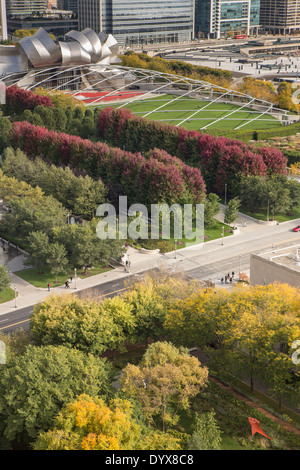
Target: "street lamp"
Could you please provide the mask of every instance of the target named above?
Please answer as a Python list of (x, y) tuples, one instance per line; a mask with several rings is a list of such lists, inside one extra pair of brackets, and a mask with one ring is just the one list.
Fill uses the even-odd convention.
[(75, 267), (75, 289), (77, 289), (77, 270)]
[(15, 308), (17, 308), (17, 289), (16, 285), (14, 285), (15, 297)]

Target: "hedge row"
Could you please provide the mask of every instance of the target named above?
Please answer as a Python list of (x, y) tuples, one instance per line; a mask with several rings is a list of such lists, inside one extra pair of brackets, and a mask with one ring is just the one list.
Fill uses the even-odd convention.
[(98, 137), (113, 145), (117, 145), (133, 152), (142, 151), (146, 152), (154, 148), (160, 148), (182, 160), (192, 166), (200, 168), (208, 191), (222, 193), (226, 183), (230, 192), (234, 195), (242, 175), (263, 175), (279, 173), (286, 173), (287, 159), (280, 150), (273, 148), (258, 148), (240, 141), (230, 139), (226, 137), (215, 137), (195, 131), (191, 131), (156, 121), (152, 121), (134, 116), (128, 109), (120, 109), (106, 108), (99, 113), (98, 124)]
[(74, 169), (84, 170), (91, 176), (95, 178), (101, 178), (104, 183), (108, 185), (111, 192), (115, 191), (116, 195), (127, 195), (130, 203), (142, 203), (148, 205), (156, 203), (200, 203), (205, 197), (205, 185), (199, 169), (190, 167), (179, 159), (171, 156), (164, 151), (154, 149), (144, 156), (139, 153), (133, 153), (110, 147), (104, 143), (81, 139), (80, 137), (48, 130), (43, 127), (35, 126), (26, 122), (14, 122), (8, 136), (7, 144), (15, 149), (20, 148), (30, 157), (39, 156), (58, 165), (67, 165)]

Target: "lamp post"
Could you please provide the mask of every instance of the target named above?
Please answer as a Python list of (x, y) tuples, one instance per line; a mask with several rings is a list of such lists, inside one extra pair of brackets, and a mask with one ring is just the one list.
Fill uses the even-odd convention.
[(75, 289), (77, 289), (77, 270), (75, 267)]
[(15, 297), (15, 308), (17, 308), (17, 289), (16, 285), (14, 285)]
[(221, 233), (222, 237), (222, 245), (224, 245), (224, 225), (222, 228), (222, 235)]

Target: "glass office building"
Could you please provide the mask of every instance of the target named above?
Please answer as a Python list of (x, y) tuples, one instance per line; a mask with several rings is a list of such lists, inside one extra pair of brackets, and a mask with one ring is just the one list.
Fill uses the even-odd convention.
[(74, 15), (78, 13), (78, 0), (58, 0), (57, 5), (58, 8), (62, 10), (73, 11)]
[(300, 4), (298, 0), (261, 0), (261, 6), (260, 11), (261, 23), (263, 30), (276, 34), (291, 34), (300, 30)]
[(147, 1), (133, 0), (79, 0), (78, 10), (79, 18), (79, 28), (91, 27), (97, 31), (101, 30), (106, 33), (111, 33), (118, 41), (120, 45), (129, 46), (170, 42), (181, 42), (193, 39), (194, 31), (194, 0), (151, 0)]
[(195, 37), (206, 37), (219, 38), (237, 34), (251, 34), (257, 32), (259, 26), (260, 14), (260, 0), (196, 0), (195, 7)]
[(24, 15), (30, 15), (37, 12), (39, 13), (44, 12), (48, 7), (48, 0), (6, 0), (6, 8), (8, 16), (13, 15), (19, 16)]

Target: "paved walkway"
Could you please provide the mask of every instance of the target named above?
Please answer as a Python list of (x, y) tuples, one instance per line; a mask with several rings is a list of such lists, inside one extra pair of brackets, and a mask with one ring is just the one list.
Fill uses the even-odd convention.
[[(10, 260), (6, 258), (6, 264), (11, 275), (12, 279), (11, 287), (16, 288), (17, 296), (16, 302), (18, 309), (30, 306), (40, 302), (48, 296), (54, 293), (65, 294), (73, 291), (75, 287), (74, 279), (69, 291), (64, 285), (52, 288), (49, 293), (47, 288), (37, 288), (33, 286), (19, 277), (14, 273), (24, 268), (23, 263), (25, 256), (21, 255)], [(178, 265), (177, 261), (180, 254), (185, 252), (186, 248), (176, 250), (177, 254), (177, 260), (175, 257), (175, 251), (163, 255), (159, 253), (151, 254), (142, 253), (132, 247), (128, 247), (127, 254), (130, 261), (130, 267), (127, 271), (131, 274), (138, 274), (146, 270), (164, 266), (171, 268)], [(110, 271), (84, 279), (77, 279), (76, 285), (77, 291), (79, 291), (111, 281), (127, 277), (128, 273), (124, 272), (124, 267), (120, 266)], [(232, 236), (234, 238), (240, 235), (263, 229), (265, 225), (250, 217), (240, 214), (236, 222), (239, 234)], [(15, 299), (0, 305), (0, 315), (8, 313), (16, 310), (15, 303)], [(205, 248), (212, 252), (220, 244), (220, 240), (205, 241)], [(224, 206), (221, 206), (221, 211), (217, 218), (222, 222), (224, 219)], [(3, 251), (0, 247), (0, 264), (3, 259)], [(231, 289), (233, 286), (224, 284), (222, 287)], [(210, 243), (213, 246), (209, 247)]]

